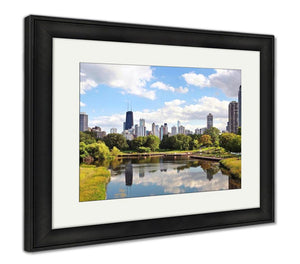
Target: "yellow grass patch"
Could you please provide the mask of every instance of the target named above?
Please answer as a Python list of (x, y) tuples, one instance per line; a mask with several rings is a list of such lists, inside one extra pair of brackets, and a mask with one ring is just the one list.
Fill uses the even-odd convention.
[(109, 181), (110, 181), (110, 171), (105, 168), (106, 167), (84, 166), (80, 166), (80, 202), (85, 201), (105, 200), (106, 198), (106, 186)]
[(241, 178), (241, 159), (239, 158), (227, 158), (229, 159), (224, 159), (220, 161), (221, 165), (222, 165), (227, 169), (228, 169), (231, 175), (238, 178)]

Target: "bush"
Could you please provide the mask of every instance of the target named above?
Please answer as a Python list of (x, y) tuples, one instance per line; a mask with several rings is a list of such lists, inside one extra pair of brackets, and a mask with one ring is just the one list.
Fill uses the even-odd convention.
[(220, 137), (220, 146), (224, 148), (228, 151), (233, 152), (241, 152), (241, 137), (242, 136), (231, 133), (223, 133)]
[(109, 134), (103, 138), (103, 140), (105, 143), (109, 148), (109, 149), (113, 149), (113, 147), (115, 147), (119, 149), (123, 150), (128, 148), (128, 145), (126, 139), (123, 135), (115, 133), (111, 133), (113, 134)]
[(111, 157), (109, 149), (105, 144), (104, 142), (100, 142), (96, 143), (90, 144), (86, 146), (86, 150), (90, 156), (94, 158), (96, 160), (103, 160), (107, 159)]
[(137, 151), (140, 153), (147, 153), (151, 152), (151, 149), (148, 147), (139, 147)]
[(86, 144), (84, 142), (80, 142), (79, 151), (80, 149), (80, 162), (89, 155), (86, 149)]
[(114, 146), (112, 150), (111, 151), (111, 155), (115, 157), (119, 155), (121, 152), (118, 148)]

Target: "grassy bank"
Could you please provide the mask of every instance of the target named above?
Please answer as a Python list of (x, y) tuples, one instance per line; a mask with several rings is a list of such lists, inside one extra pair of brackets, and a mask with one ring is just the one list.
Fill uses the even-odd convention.
[(208, 157), (226, 158), (229, 158), (236, 157), (236, 155), (226, 151), (224, 148), (220, 147), (209, 147), (205, 148), (201, 148), (197, 153), (198, 155)]
[(108, 170), (104, 167), (98, 167), (91, 165), (87, 165), (84, 164), (80, 165), (80, 201), (89, 201), (102, 200), (106, 199), (106, 185), (110, 180), (110, 171)]
[(241, 178), (241, 159), (239, 158), (227, 158), (229, 159), (224, 159), (220, 161), (220, 164), (227, 169), (232, 176), (237, 178)]

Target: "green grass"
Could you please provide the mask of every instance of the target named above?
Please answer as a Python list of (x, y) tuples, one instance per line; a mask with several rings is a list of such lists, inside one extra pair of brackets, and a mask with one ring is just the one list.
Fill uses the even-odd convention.
[(198, 151), (197, 155), (198, 154), (201, 156), (211, 157), (226, 158), (237, 157), (237, 155), (231, 153), (226, 151), (224, 148), (220, 147), (205, 147), (207, 148), (202, 148)]
[(229, 159), (224, 159), (220, 161), (220, 164), (226, 168), (233, 177), (237, 178), (241, 178), (241, 159), (239, 158), (227, 158)]
[(89, 165), (81, 164), (80, 167), (80, 202), (85, 201), (105, 200), (106, 198), (106, 186), (107, 184), (110, 180), (110, 171), (108, 170), (104, 167), (97, 167), (93, 165)]

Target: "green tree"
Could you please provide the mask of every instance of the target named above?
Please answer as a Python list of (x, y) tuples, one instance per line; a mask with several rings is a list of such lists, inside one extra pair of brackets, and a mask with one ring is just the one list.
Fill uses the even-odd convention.
[(146, 143), (147, 139), (147, 137), (139, 136), (141, 137), (138, 137), (132, 140), (131, 144), (132, 146), (132, 150), (138, 151), (139, 147), (143, 147)]
[(198, 149), (200, 146), (199, 141), (197, 139), (193, 139), (190, 141), (190, 145), (189, 149), (194, 150)]
[(205, 135), (201, 135), (199, 142), (200, 145), (203, 146), (212, 146), (213, 142), (212, 144), (212, 140), (210, 135), (204, 134)]
[(220, 131), (219, 129), (215, 127), (212, 127), (208, 129), (203, 133), (206, 135), (210, 135), (211, 139), (212, 142), (214, 146), (218, 147), (219, 145), (219, 141)]
[(113, 147), (115, 147), (121, 150), (124, 150), (128, 148), (128, 145), (126, 139), (123, 135), (115, 133), (111, 133), (104, 137), (103, 140), (105, 143), (109, 148), (109, 149), (113, 149)]
[(149, 148), (153, 151), (158, 150), (159, 148), (160, 141), (158, 137), (153, 135), (149, 135), (149, 137), (148, 135), (145, 143), (144, 146)]
[(111, 155), (115, 157), (117, 157), (121, 152), (118, 148), (114, 146), (111, 151)]
[(175, 143), (172, 147), (173, 149), (180, 150), (189, 150), (190, 144), (190, 143), (192, 139), (191, 137), (183, 134), (179, 134), (172, 137), (175, 137)]
[(86, 145), (91, 144), (96, 142), (96, 137), (95, 133), (89, 131), (81, 132), (80, 130), (80, 142), (84, 142)]
[(105, 144), (104, 142), (99, 142), (97, 143), (93, 143), (86, 146), (86, 150), (90, 156), (91, 156), (96, 160), (103, 160), (107, 159), (111, 157), (109, 149)]
[(241, 136), (233, 133), (222, 133), (220, 137), (220, 146), (222, 147), (226, 150), (232, 152), (241, 152)]
[(141, 153), (143, 153), (147, 152), (147, 153), (151, 152), (151, 149), (148, 147), (139, 147), (137, 151)]
[(241, 135), (241, 127), (238, 127), (238, 130), (237, 135)]
[(86, 157), (89, 155), (86, 149), (86, 144), (84, 142), (80, 142), (79, 148), (80, 152), (80, 162)]
[(173, 137), (174, 136), (168, 137), (168, 135), (164, 135), (162, 141), (161, 139), (160, 146), (159, 144), (160, 149), (174, 149), (172, 148), (172, 144), (171, 140)]

